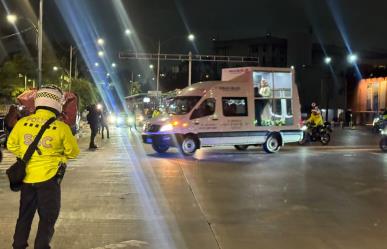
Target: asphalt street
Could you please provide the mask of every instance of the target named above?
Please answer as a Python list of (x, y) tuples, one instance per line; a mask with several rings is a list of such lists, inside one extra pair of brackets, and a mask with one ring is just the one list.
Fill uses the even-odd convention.
[[(291, 145), (284, 147), (278, 154), (266, 154), (260, 148), (254, 147), (242, 152), (229, 147), (207, 148), (200, 150), (192, 158), (184, 158), (174, 149), (162, 156), (154, 153), (150, 145), (143, 145), (139, 134), (124, 128), (114, 128), (110, 140), (98, 138), (99, 150), (88, 151), (88, 137), (80, 138), (81, 155), (75, 160), (70, 162), (62, 187), (62, 207), (52, 245), (56, 249), (146, 248), (163, 249), (238, 249), (242, 248), (285, 249), (385, 249), (387, 242), (387, 155), (380, 152), (377, 144), (379, 137), (364, 129), (350, 130), (337, 129), (332, 135), (333, 141), (328, 147), (315, 144), (305, 146)], [(5, 159), (0, 165), (0, 249), (11, 249), (13, 231), (17, 217), (19, 194), (9, 191), (4, 170), (14, 161), (12, 155), (5, 151)], [(30, 238), (31, 246), (35, 236), (37, 223), (35, 218)]]

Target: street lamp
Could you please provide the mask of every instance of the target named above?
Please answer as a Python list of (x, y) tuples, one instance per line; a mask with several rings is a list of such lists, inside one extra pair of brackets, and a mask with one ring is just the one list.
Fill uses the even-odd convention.
[(114, 68), (117, 66), (116, 63), (112, 63), (111, 66)]
[(58, 71), (59, 68), (56, 66), (54, 66), (53, 69), (53, 71)]
[(15, 24), (18, 18), (17, 17), (15, 14), (8, 14), (6, 17), (8, 22), (12, 24)]
[(150, 69), (153, 69), (154, 67), (153, 63), (152, 65), (151, 63), (149, 66)]
[(95, 67), (99, 67), (99, 63), (97, 62), (95, 62), (94, 65)]
[(329, 65), (331, 63), (332, 59), (331, 57), (325, 57), (324, 61), (325, 63), (325, 64)]
[(195, 39), (195, 35), (193, 34), (189, 34), (188, 37), (189, 42), (190, 41), (194, 41)]
[[(22, 18), (28, 21), (33, 27), (37, 35), (38, 58), (38, 89), (39, 89), (42, 83), (42, 60), (43, 40), (43, 0), (39, 0), (39, 16), (38, 25), (35, 25), (31, 20), (27, 18)], [(18, 21), (18, 16), (14, 14), (8, 14), (6, 17), (8, 22), (14, 24)]]
[(60, 88), (63, 89), (63, 83), (64, 73), (64, 69), (62, 67), (54, 66), (53, 67), (53, 71), (56, 72), (60, 69), (61, 69), (60, 82)]
[(129, 35), (128, 36), (132, 34), (130, 33), (132, 33), (130, 29), (126, 29), (125, 31), (125, 35)]
[(97, 44), (101, 46), (103, 46), (105, 43), (104, 39), (100, 38), (97, 39)]
[(356, 63), (357, 59), (358, 61), (358, 56), (355, 54), (350, 54), (349, 56), (348, 54), (347, 61), (352, 64), (355, 63)]
[(99, 57), (103, 57), (104, 56), (104, 52), (102, 51), (98, 51), (98, 55)]

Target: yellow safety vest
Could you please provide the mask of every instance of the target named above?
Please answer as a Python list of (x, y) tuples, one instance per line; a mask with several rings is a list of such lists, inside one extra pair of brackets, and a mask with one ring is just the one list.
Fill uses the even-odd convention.
[[(39, 143), (38, 147), (41, 154), (40, 156), (36, 150), (27, 165), (26, 172), (25, 183), (36, 183), (46, 181), (50, 179), (56, 175), (60, 163), (66, 163), (68, 159), (74, 158), (79, 154), (79, 150), (76, 139), (73, 135), (69, 126), (62, 121), (56, 120), (50, 126), (44, 133)], [(55, 116), (54, 112), (42, 109), (38, 109), (35, 114), (23, 118), (18, 121), (9, 136), (7, 144), (7, 149), (20, 158), (23, 157), (28, 147), (32, 142), (43, 124), (50, 118)]]

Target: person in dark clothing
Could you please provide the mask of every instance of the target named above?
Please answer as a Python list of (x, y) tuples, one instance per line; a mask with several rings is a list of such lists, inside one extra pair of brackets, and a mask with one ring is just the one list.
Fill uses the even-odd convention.
[(20, 118), (20, 114), (17, 106), (15, 105), (11, 105), (7, 114), (5, 117), (4, 121), (5, 123), (5, 128), (9, 135), (9, 132), (10, 134), (12, 130), (15, 125), (19, 119)]
[(106, 111), (104, 111), (100, 110), (99, 120), (101, 128), (102, 138), (103, 140), (104, 138), (104, 130), (106, 129), (107, 136), (108, 140), (110, 138), (109, 133), (109, 129), (108, 124), (107, 115)]
[(99, 114), (95, 104), (92, 105), (88, 107), (88, 109), (89, 112), (87, 116), (87, 120), (90, 126), (91, 132), (89, 149), (94, 149), (98, 148), (96, 144), (95, 143), (95, 138), (98, 132), (99, 122)]

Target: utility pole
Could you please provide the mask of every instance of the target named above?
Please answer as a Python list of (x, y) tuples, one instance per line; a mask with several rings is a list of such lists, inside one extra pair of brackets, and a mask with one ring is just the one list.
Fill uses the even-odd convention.
[(41, 87), (42, 83), (42, 59), (43, 33), (43, 0), (40, 0), (39, 9), (39, 13), (38, 32), (38, 89)]
[(72, 77), (72, 64), (73, 48), (71, 44), (70, 49), (70, 56), (69, 71), (69, 92), (71, 91)]
[(188, 80), (188, 85), (191, 86), (192, 80), (192, 52), (190, 51), (188, 55), (189, 59), (188, 61), (189, 61), (188, 69), (189, 73)]

